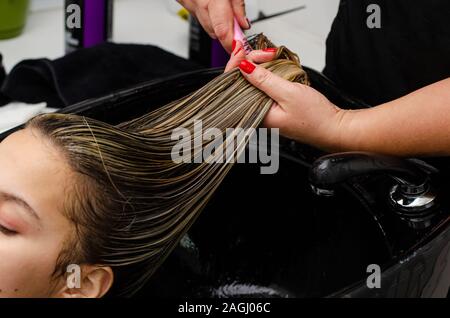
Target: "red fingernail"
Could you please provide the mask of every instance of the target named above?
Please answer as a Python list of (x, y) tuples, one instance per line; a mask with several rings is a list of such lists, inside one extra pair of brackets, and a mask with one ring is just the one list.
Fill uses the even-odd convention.
[(232, 51), (234, 51), (236, 46), (236, 40), (233, 40), (232, 43)]
[(246, 60), (242, 60), (239, 66), (239, 67), (242, 71), (248, 74), (250, 74), (255, 70), (256, 66), (250, 62)]
[(276, 48), (267, 48), (262, 50), (265, 52), (268, 52), (273, 53), (277, 52), (278, 49)]
[(241, 47), (239, 48), (238, 48), (236, 52), (234, 53), (235, 57), (242, 49), (242, 47)]
[(252, 28), (251, 27), (251, 23), (249, 19), (247, 17), (246, 20), (248, 25), (248, 29)]

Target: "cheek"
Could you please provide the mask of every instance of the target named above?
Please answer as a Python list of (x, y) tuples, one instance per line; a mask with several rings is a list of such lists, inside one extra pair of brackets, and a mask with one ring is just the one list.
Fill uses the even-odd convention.
[(38, 240), (29, 240), (21, 238), (5, 237), (0, 235), (0, 271), (0, 297), (47, 297), (50, 286), (50, 280), (55, 266), (56, 258), (59, 253), (56, 246), (44, 246), (43, 242)]

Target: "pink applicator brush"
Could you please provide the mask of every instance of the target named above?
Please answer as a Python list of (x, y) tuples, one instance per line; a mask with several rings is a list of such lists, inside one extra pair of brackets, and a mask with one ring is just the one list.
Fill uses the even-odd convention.
[(248, 42), (246, 37), (239, 24), (236, 18), (234, 18), (234, 40), (236, 41), (240, 41), (243, 45), (245, 53), (248, 54), (252, 51), (252, 49)]

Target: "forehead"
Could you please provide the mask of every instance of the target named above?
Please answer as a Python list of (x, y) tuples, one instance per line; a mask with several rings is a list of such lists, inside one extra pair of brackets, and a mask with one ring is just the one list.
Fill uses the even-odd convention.
[(70, 175), (70, 171), (63, 157), (54, 146), (34, 130), (28, 129), (24, 129), (9, 136), (0, 143), (0, 191), (5, 191), (19, 194), (32, 206), (38, 210), (46, 211), (61, 208), (64, 200), (64, 194)]

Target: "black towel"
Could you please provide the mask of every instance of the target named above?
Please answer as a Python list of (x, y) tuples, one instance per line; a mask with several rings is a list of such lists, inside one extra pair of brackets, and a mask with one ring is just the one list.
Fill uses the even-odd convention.
[[(6, 77), (6, 72), (4, 68), (2, 63), (3, 59), (2, 55), (0, 53), (0, 87), (2, 87), (2, 83), (3, 83)], [(9, 102), (10, 100), (0, 92), (0, 105), (3, 105)]]
[(78, 50), (56, 60), (42, 59), (24, 60), (15, 66), (2, 82), (2, 71), (0, 67), (0, 105), (4, 105), (10, 100), (31, 103), (47, 102), (48, 107), (60, 108), (91, 98), (99, 97), (143, 82), (201, 68), (198, 64), (174, 55), (155, 46), (147, 45), (105, 43), (94, 47)]

